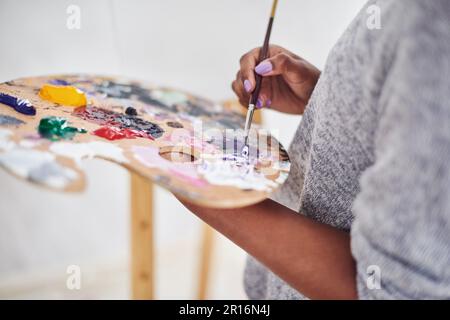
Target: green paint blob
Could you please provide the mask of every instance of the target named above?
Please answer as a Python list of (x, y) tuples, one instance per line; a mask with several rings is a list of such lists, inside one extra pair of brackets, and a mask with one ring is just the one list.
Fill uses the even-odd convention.
[(68, 126), (66, 119), (59, 117), (52, 116), (46, 117), (41, 119), (38, 128), (39, 134), (43, 137), (53, 141), (57, 141), (62, 139), (66, 140), (71, 139), (78, 133), (84, 133), (88, 132), (84, 129), (79, 129), (75, 127)]

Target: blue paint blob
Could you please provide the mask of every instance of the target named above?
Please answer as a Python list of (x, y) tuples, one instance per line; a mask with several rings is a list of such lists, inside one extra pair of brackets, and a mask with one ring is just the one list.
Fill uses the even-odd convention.
[(8, 95), (9, 94), (0, 93), (0, 103), (4, 104), (9, 106), (18, 112), (27, 115), (35, 115), (36, 113), (36, 109), (31, 104), (28, 100), (18, 98)]
[(17, 126), (25, 123), (21, 120), (11, 116), (5, 115), (0, 114), (0, 125), (4, 125), (6, 126), (10, 125), (13, 126)]
[(71, 85), (68, 81), (61, 79), (53, 79), (49, 81), (51, 85), (52, 84), (55, 85), (66, 86)]

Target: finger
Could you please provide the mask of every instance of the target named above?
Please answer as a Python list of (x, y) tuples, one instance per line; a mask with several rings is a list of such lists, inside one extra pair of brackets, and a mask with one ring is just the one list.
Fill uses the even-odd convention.
[[(254, 90), (256, 83), (254, 71), (255, 68), (258, 63), (261, 48), (255, 48), (242, 56), (240, 60), (240, 65), (241, 79), (243, 83), (244, 88), (246, 92), (250, 93)], [(276, 54), (283, 51), (284, 49), (276, 45), (270, 45), (269, 50), (269, 56), (277, 55)]]
[[(241, 105), (246, 106), (248, 105), (248, 99), (243, 96), (242, 94), (236, 93), (237, 97)], [(233, 90), (236, 92), (237, 90), (236, 88), (237, 84), (236, 86), (236, 81), (234, 81), (232, 87), (233, 85)]]
[(258, 109), (264, 108), (266, 107), (270, 107), (272, 102), (272, 100), (265, 95), (260, 95), (257, 100), (256, 106), (254, 106)]
[(247, 106), (249, 97), (248, 93), (246, 93), (243, 87), (242, 81), (240, 79), (240, 75), (237, 79), (232, 82), (232, 88), (235, 93), (236, 94), (241, 105), (246, 106)]
[(260, 48), (255, 48), (242, 56), (240, 60), (240, 68), (241, 80), (243, 84), (245, 91), (249, 93), (253, 91), (255, 86), (255, 80), (254, 69), (257, 63), (260, 50)]
[(303, 76), (302, 70), (305, 68), (301, 59), (297, 59), (290, 55), (284, 52), (277, 54), (270, 58), (263, 61), (255, 67), (255, 72), (265, 77), (268, 76), (285, 75), (289, 74), (290, 76), (294, 75), (298, 80), (302, 80)]
[[(257, 108), (269, 107), (271, 104), (271, 99), (272, 93), (271, 86), (269, 81), (263, 81), (262, 83), (260, 93), (256, 105)], [(239, 101), (243, 106), (247, 107), (250, 99), (250, 94), (246, 92), (240, 80), (239, 72), (236, 80), (232, 82), (232, 88), (238, 97)]]
[(270, 107), (272, 99), (272, 93), (271, 82), (269, 81), (265, 81), (263, 80), (261, 87), (260, 93), (257, 100), (256, 106), (257, 108)]
[(244, 100), (248, 100), (250, 96), (250, 95), (245, 87), (245, 83), (242, 80), (241, 70), (240, 72), (239, 70), (236, 76), (236, 82), (235, 87), (236, 91), (235, 91), (239, 98)]

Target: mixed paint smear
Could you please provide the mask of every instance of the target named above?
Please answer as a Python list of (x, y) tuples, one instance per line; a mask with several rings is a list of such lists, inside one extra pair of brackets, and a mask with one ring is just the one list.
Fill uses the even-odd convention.
[(21, 143), (18, 145), (11, 140), (12, 131), (0, 129), (0, 150), (5, 152), (0, 154), (0, 165), (15, 174), (21, 177), (55, 189), (61, 189), (66, 187), (78, 178), (78, 174), (74, 170), (64, 167), (57, 162), (55, 155), (49, 152), (31, 149), (23, 147)]
[(0, 103), (8, 106), (12, 108), (18, 112), (27, 115), (34, 115), (36, 114), (36, 110), (34, 106), (27, 100), (18, 98), (4, 93), (0, 93)]
[(157, 168), (166, 172), (172, 174), (176, 176), (182, 180), (190, 184), (198, 187), (202, 187), (208, 185), (201, 177), (198, 173), (196, 165), (194, 163), (178, 162), (174, 162), (167, 160), (160, 156), (159, 152), (159, 148), (155, 147), (148, 147), (134, 146), (132, 149), (134, 155), (137, 160), (147, 167), (152, 168)]
[[(245, 146), (245, 143), (243, 135), (235, 134), (224, 134), (219, 131), (217, 136), (215, 135), (210, 135), (205, 137), (206, 142), (213, 146), (219, 150), (226, 155), (241, 155), (243, 150)], [(258, 142), (255, 143), (251, 143), (247, 145), (248, 151), (248, 156), (251, 158), (260, 158), (260, 151), (257, 146)]]
[(269, 179), (262, 173), (256, 170), (255, 164), (248, 162), (246, 158), (239, 161), (234, 158), (226, 158), (206, 160), (201, 163), (198, 167), (198, 171), (210, 184), (235, 187), (241, 189), (248, 190), (269, 191), (273, 188), (278, 187), (277, 183)]
[(67, 86), (71, 84), (67, 81), (63, 79), (52, 79), (48, 82), (51, 84), (61, 86)]
[(0, 114), (0, 125), (7, 126), (18, 126), (24, 124), (25, 122), (21, 120), (14, 117), (8, 115), (4, 115)]
[(113, 81), (103, 81), (102, 83), (93, 85), (95, 93), (101, 93), (111, 98), (130, 100), (136, 100), (151, 107), (150, 113), (157, 108), (169, 114), (179, 116), (183, 116), (191, 120), (202, 118), (204, 122), (205, 127), (225, 128), (238, 129), (242, 127), (243, 118), (238, 112), (223, 112), (223, 108), (213, 104), (207, 100), (199, 98), (192, 98), (181, 92), (167, 89), (151, 89), (143, 87), (138, 83), (117, 83)]
[(224, 155), (202, 158), (191, 163), (180, 163), (167, 160), (160, 156), (158, 147), (146, 147), (136, 146), (131, 149), (136, 159), (149, 168), (157, 168), (177, 177), (193, 186), (200, 187), (204, 187), (209, 184), (213, 185), (228, 186), (234, 187), (245, 190), (269, 191), (279, 185), (279, 183), (285, 176), (283, 175), (274, 181), (266, 177), (264, 173), (257, 169), (257, 159), (251, 159), (238, 156), (235, 154)]
[(184, 126), (179, 122), (172, 121), (168, 121), (167, 123), (166, 121), (167, 126), (174, 128), (183, 128)]
[(151, 139), (155, 139), (159, 138), (163, 135), (164, 131), (158, 124), (145, 120), (141, 118), (120, 113), (114, 111), (96, 107), (94, 105), (89, 107), (82, 107), (74, 110), (74, 115), (82, 119), (101, 125), (111, 127), (116, 127), (122, 130), (130, 130), (135, 132), (134, 137), (142, 137)]
[(41, 119), (38, 127), (38, 131), (41, 136), (50, 140), (55, 141), (62, 140), (60, 139), (68, 140), (72, 139), (77, 133), (84, 133), (88, 132), (84, 129), (80, 129), (75, 127), (69, 126), (66, 119), (59, 117), (52, 116), (46, 117)]
[(19, 176), (39, 183), (57, 189), (66, 187), (69, 183), (77, 178), (77, 173), (71, 169), (63, 167), (55, 161), (55, 156), (48, 152), (30, 149), (15, 148), (6, 153), (0, 154), (0, 164), (15, 174)]

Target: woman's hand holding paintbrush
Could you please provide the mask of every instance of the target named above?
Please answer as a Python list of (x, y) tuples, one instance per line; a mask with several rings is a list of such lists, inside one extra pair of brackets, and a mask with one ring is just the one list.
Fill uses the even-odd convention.
[(302, 114), (320, 75), (320, 71), (307, 61), (287, 50), (279, 46), (271, 45), (269, 48), (269, 58), (257, 64), (261, 48), (254, 49), (242, 56), (240, 60), (240, 68), (235, 79), (232, 84), (232, 88), (237, 95), (241, 104), (247, 107), (251, 95), (255, 87), (255, 72), (263, 77), (262, 84), (256, 108), (269, 107), (278, 111), (291, 114)]

